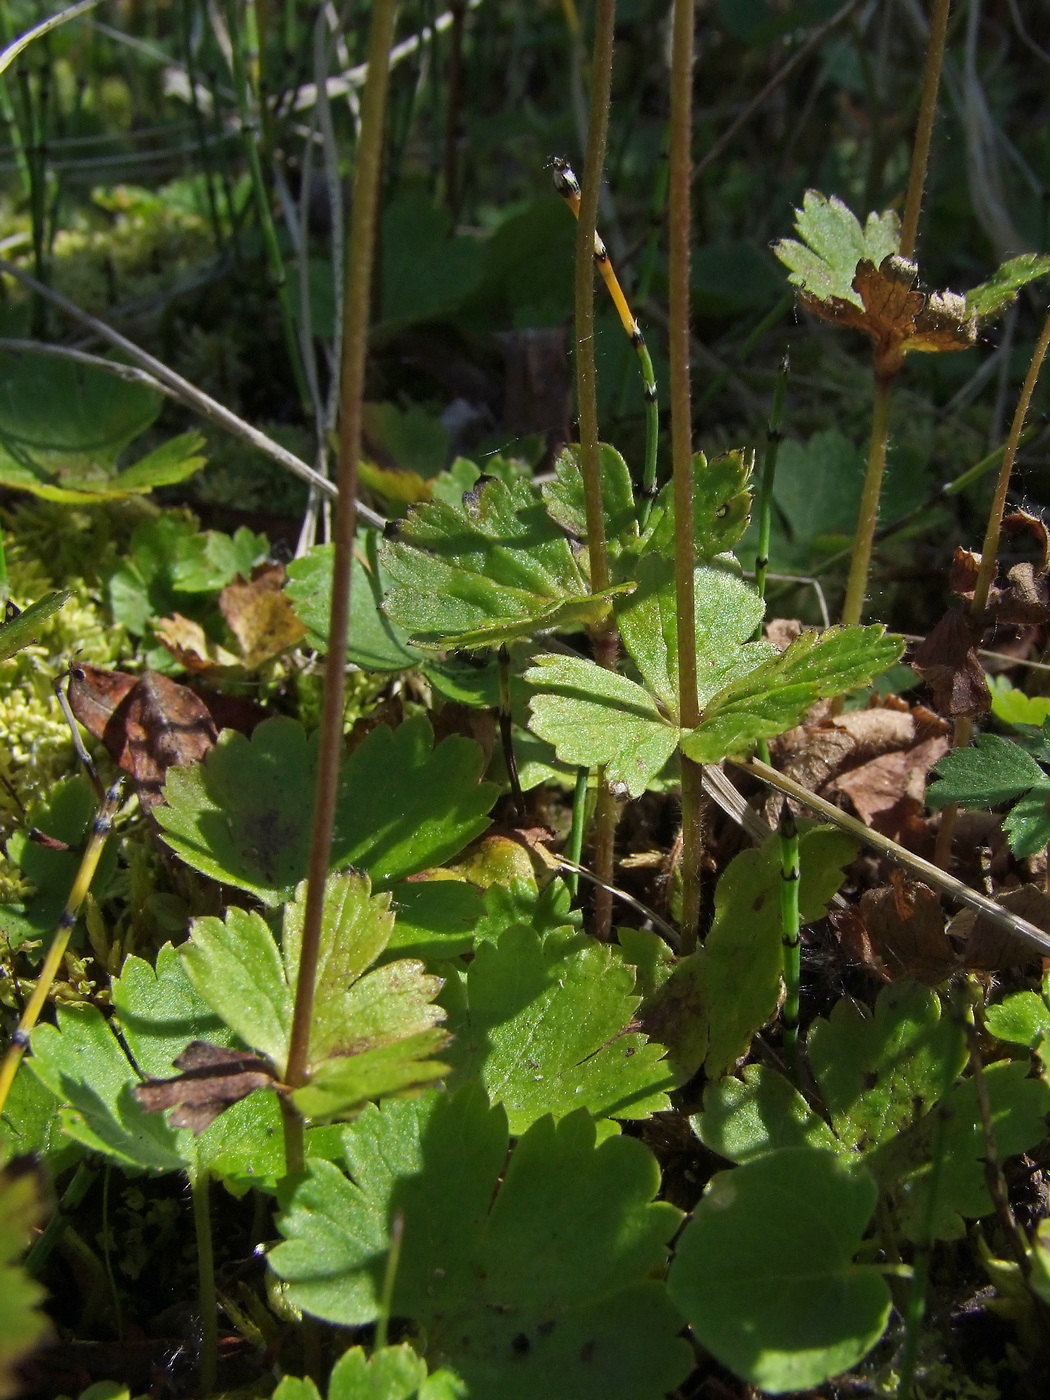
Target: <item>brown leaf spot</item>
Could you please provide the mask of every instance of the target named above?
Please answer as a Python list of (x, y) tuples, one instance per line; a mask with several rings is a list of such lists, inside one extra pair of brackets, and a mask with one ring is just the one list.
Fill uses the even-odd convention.
[(225, 1110), (257, 1089), (275, 1086), (276, 1076), (266, 1061), (251, 1053), (237, 1051), (199, 1041), (192, 1041), (174, 1063), (183, 1073), (170, 1079), (150, 1080), (134, 1089), (135, 1098), (147, 1111), (156, 1112), (171, 1109), (170, 1123), (175, 1127), (191, 1129), (198, 1136)]

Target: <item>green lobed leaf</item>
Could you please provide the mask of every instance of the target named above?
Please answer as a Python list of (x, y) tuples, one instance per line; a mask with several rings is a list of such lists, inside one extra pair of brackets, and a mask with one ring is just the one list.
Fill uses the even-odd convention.
[(941, 1016), (940, 1001), (935, 990), (904, 980), (881, 989), (872, 1015), (851, 997), (838, 1000), (828, 1019), (815, 1019), (807, 1038), (807, 1055), (839, 1141), (850, 1151), (863, 1152), (891, 1138), (934, 1106), (944, 1089), (964, 1069), (968, 1056), (965, 1032), (955, 1019)]
[[(948, 1116), (944, 1136), (944, 1153), (932, 1224), (933, 1238), (952, 1240), (965, 1235), (965, 1219), (987, 1216), (994, 1208), (986, 1186), (985, 1166), (986, 1148), (973, 1078), (958, 1083), (943, 1100), (941, 1110)], [(1050, 1109), (1050, 1087), (1044, 1079), (1030, 1079), (1028, 1063), (1000, 1061), (984, 1067), (984, 1078), (990, 1104), (992, 1128), (1001, 1160), (1028, 1150), (1046, 1138), (1046, 1116)], [(899, 1227), (907, 1238), (921, 1238), (926, 1214), (935, 1115), (928, 1114), (914, 1126), (867, 1155), (868, 1162), (883, 1191), (888, 1192), (896, 1208)]]
[(50, 1330), (49, 1320), (38, 1308), (45, 1298), (45, 1289), (14, 1263), (30, 1243), (31, 1234), (43, 1215), (40, 1180), (34, 1171), (25, 1169), (7, 1165), (0, 1173), (0, 1395), (7, 1396), (25, 1393), (25, 1386), (16, 1371), (19, 1362), (43, 1340)]
[(16, 1074), (0, 1120), (0, 1157), (8, 1159), (32, 1154), (41, 1160), (46, 1159), (54, 1178), (84, 1155), (81, 1146), (67, 1137), (61, 1128), (59, 1100), (32, 1071), (28, 1062), (24, 1059)]
[(891, 1296), (878, 1268), (852, 1263), (875, 1205), (877, 1188), (867, 1172), (847, 1169), (831, 1152), (807, 1146), (783, 1148), (714, 1177), (679, 1239), (667, 1280), (671, 1295), (686, 1316), (698, 1341), (738, 1376), (766, 1393), (779, 1394), (818, 1385), (855, 1365), (883, 1334), (890, 1314)]
[[(747, 674), (766, 659), (777, 654), (771, 643), (749, 641), (764, 617), (765, 606), (758, 594), (728, 567), (707, 564), (694, 570), (694, 591), (698, 696), (701, 707), (729, 684)], [(676, 593), (673, 561), (652, 554), (639, 561), (637, 589), (615, 607), (623, 644), (641, 673), (645, 684), (669, 716), (677, 720), (679, 712), (678, 650)]]
[(93, 1005), (58, 1009), (58, 1026), (40, 1025), (33, 1033), (31, 1066), (43, 1083), (67, 1106), (62, 1113), (63, 1128), (73, 1138), (131, 1171), (207, 1170), (238, 1183), (270, 1184), (283, 1169), (283, 1135), (275, 1095), (255, 1095), (234, 1105), (197, 1138), (187, 1129), (172, 1129), (160, 1114), (149, 1113), (139, 1105), (132, 1092), (141, 1079), (136, 1069), (159, 1078), (174, 1075), (172, 1060), (191, 1040), (200, 1038), (228, 1046), (232, 1039), (187, 981), (175, 951), (167, 944), (158, 955), (156, 970), (139, 958), (129, 957), (111, 991), (124, 1040), (134, 1060), (133, 1064), (108, 1022)]
[(518, 480), (508, 485), (496, 478), (483, 478), (458, 508), (438, 500), (416, 506), (381, 552), (380, 563), (395, 584), (383, 604), (387, 615), (410, 632), (414, 641), (423, 646), (468, 648), (495, 645), (536, 632), (596, 619), (608, 611), (609, 599), (630, 586), (619, 584), (599, 595), (594, 594), (567, 537), (546, 512), (532, 484)]
[(596, 1118), (642, 1119), (669, 1107), (667, 1093), (678, 1081), (663, 1057), (663, 1047), (648, 1043), (641, 1031), (628, 1030), (640, 1000), (634, 993), (635, 971), (614, 949), (581, 934), (551, 934), (544, 940), (529, 928), (520, 925), (504, 930), (497, 944), (481, 943), (459, 984), (450, 986), (446, 996), (453, 1042), (446, 1055), (455, 1072), (453, 1083), (478, 1080), (492, 1101), (505, 1107), (511, 1133), (518, 1137), (534, 1122), (548, 1112), (558, 1118), (583, 1106)]
[[(330, 875), (326, 881), (308, 1058), (309, 1088), (296, 1103), (313, 1117), (351, 1110), (376, 1093), (402, 1092), (442, 1076), (448, 1067), (426, 1059), (448, 1040), (437, 1028), (446, 1013), (432, 1002), (441, 987), (440, 979), (427, 975), (418, 961), (403, 959), (372, 968), (389, 943), (393, 925), (389, 894), (372, 895), (367, 876), (355, 871)], [(231, 907), (224, 922), (214, 917), (195, 919), (190, 940), (180, 950), (188, 976), (201, 997), (243, 1041), (271, 1061), (280, 1078), (284, 1078), (291, 1033), (307, 889), (305, 881), (285, 908), (281, 952), (266, 922), (258, 914)]]
[(744, 754), (760, 739), (773, 737), (796, 724), (817, 700), (840, 694), (865, 683), (888, 667), (900, 657), (905, 641), (877, 625), (865, 627), (838, 627), (819, 632), (804, 632), (782, 653), (769, 659), (715, 695), (706, 706), (700, 725), (682, 738), (681, 748), (689, 757), (700, 763), (715, 763), (725, 757)]
[[(622, 552), (636, 550), (639, 539), (637, 512), (629, 470), (621, 454), (611, 445), (602, 443), (599, 448), (604, 525), (610, 563), (614, 564)], [(587, 541), (585, 496), (579, 446), (571, 443), (561, 453), (556, 464), (554, 480), (542, 488), (542, 498), (548, 514), (568, 534), (581, 541)]]
[[(381, 609), (382, 597), (390, 582), (379, 560), (376, 531), (361, 531), (358, 536), (352, 566), (350, 618), (348, 628), (348, 661), (366, 670), (398, 670), (420, 665), (425, 655), (410, 643), (407, 632), (392, 621)], [(329, 636), (334, 545), (319, 545), (290, 563), (285, 591), (291, 600), (297, 615), (308, 628), (310, 645), (323, 654), (327, 652)]]
[(392, 890), (396, 917), (388, 951), (433, 962), (455, 957), (473, 950), (478, 925), (484, 914), (483, 896), (474, 885), (459, 879), (421, 878), (396, 884)]
[[(734, 450), (709, 461), (701, 451), (692, 457), (692, 493), (694, 524), (694, 550), (697, 562), (706, 562), (731, 549), (747, 529), (751, 498), (749, 489), (750, 463), (743, 450)], [(673, 483), (667, 482), (657, 494), (639, 548), (641, 555), (656, 553), (667, 559), (674, 559), (674, 516)]]
[(1050, 272), (1050, 255), (1022, 254), (1004, 262), (988, 280), (969, 291), (966, 296), (967, 309), (983, 319), (997, 314), (1014, 299), (1018, 291), (1026, 285)]
[[(175, 484), (185, 480), (207, 464), (203, 451), (205, 441), (201, 433), (189, 432), (172, 438), (131, 466), (119, 472), (108, 495), (117, 497), (129, 494), (144, 494), (158, 487)], [(57, 497), (51, 494), (50, 499), (70, 499), (68, 494)]]
[[(702, 948), (682, 960), (643, 1009), (642, 1023), (652, 1037), (667, 1045), (671, 1058), (682, 1073), (690, 1076), (704, 1063), (710, 1078), (724, 1073), (746, 1052), (754, 1033), (774, 1015), (779, 997), (783, 956), (780, 903), (781, 863), (779, 839), (773, 832), (761, 848), (739, 853), (727, 866), (716, 887), (714, 921)], [(842, 880), (842, 868), (855, 856), (856, 843), (846, 834), (827, 827), (812, 826), (800, 829), (800, 913), (803, 925), (823, 916)]]
[(629, 679), (585, 659), (542, 654), (525, 674), (525, 680), (538, 688), (531, 702), (531, 727), (540, 737), (552, 743), (561, 761), (586, 768), (604, 763), (608, 782), (623, 785), (631, 796), (639, 796), (676, 750), (680, 730), (664, 716), (646, 690)]
[(328, 1162), (311, 1161), (278, 1223), (285, 1240), (269, 1257), (274, 1271), (289, 1283), (289, 1300), (309, 1312), (342, 1325), (363, 1325), (377, 1316), (389, 1245), (389, 1222), (399, 1213), (403, 1219), (403, 1240), (391, 1311), (423, 1328), (428, 1355), (454, 1367), (475, 1400), (608, 1400), (659, 1400), (689, 1372), (688, 1349), (674, 1337), (681, 1323), (652, 1273), (660, 1267), (681, 1214), (669, 1204), (652, 1202), (660, 1181), (657, 1163), (640, 1142), (616, 1136), (596, 1145), (594, 1124), (582, 1110), (558, 1122), (542, 1118), (519, 1140), (507, 1165), (508, 1135), (503, 1109), (490, 1109), (478, 1087), (472, 1086), (452, 1097), (435, 1092), (367, 1110), (343, 1132), (351, 1181)]
[(1039, 728), (1050, 715), (1050, 696), (1041, 695), (1030, 696), (1011, 685), (1004, 675), (986, 676), (989, 688), (993, 715), (1007, 724), (1018, 726), (1025, 725)]
[(5, 660), (36, 640), (44, 623), (64, 606), (73, 595), (73, 590), (67, 589), (49, 593), (24, 609), (16, 616), (0, 625), (0, 661)]
[(267, 559), (270, 553), (268, 538), (242, 526), (231, 536), (217, 530), (195, 531), (177, 536), (171, 564), (171, 581), (174, 591), (184, 593), (202, 593), (217, 592), (237, 576), (250, 578), (253, 568)]
[(886, 257), (896, 253), (899, 247), (899, 222), (895, 213), (887, 211), (880, 215), (870, 213), (863, 227), (849, 208), (837, 197), (828, 198), (813, 189), (804, 193), (802, 208), (796, 210), (795, 228), (802, 242), (786, 239), (773, 244), (773, 252), (788, 269), (790, 282), (820, 300), (841, 299), (862, 308), (863, 301), (852, 285), (859, 262), (866, 259), (878, 267)]
[[(329, 1378), (327, 1400), (412, 1400), (419, 1395), (424, 1400), (421, 1390), (427, 1380), (427, 1365), (407, 1343), (373, 1351), (369, 1357), (361, 1346), (348, 1349), (336, 1361)], [(273, 1394), (273, 1400), (319, 1400), (317, 1390), (312, 1381), (285, 1376)]]
[[(288, 901), (307, 872), (315, 792), (318, 740), (294, 720), (276, 716), (258, 725), (250, 739), (226, 729), (203, 763), (169, 769), (165, 792), (167, 803), (153, 809), (167, 842), (188, 865), (218, 880), (249, 891), (271, 906)], [(489, 825), (485, 815), (498, 794), (495, 785), (479, 781), (484, 761), (479, 745), (456, 734), (433, 746), (433, 731), (425, 716), (417, 716), (393, 730), (383, 724), (372, 731), (343, 764), (340, 772), (331, 868), (353, 865), (368, 871), (375, 883), (390, 883), (451, 858)]]
[(1034, 788), (1050, 789), (1050, 778), (1028, 753), (1016, 743), (993, 734), (980, 734), (973, 746), (953, 749), (933, 767), (937, 778), (928, 789), (927, 802), (937, 808), (953, 802), (968, 806), (993, 806), (1012, 801)]

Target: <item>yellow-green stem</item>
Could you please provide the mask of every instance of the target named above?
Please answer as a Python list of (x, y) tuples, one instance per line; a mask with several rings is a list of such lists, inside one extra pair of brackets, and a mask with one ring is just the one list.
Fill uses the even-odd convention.
[(842, 616), (842, 623), (857, 624), (862, 617), (867, 589), (873, 541), (877, 524), (879, 499), (887, 455), (892, 389), (896, 375), (876, 375), (872, 423), (867, 466)]
[[(285, 1080), (294, 1088), (303, 1084), (307, 1076), (309, 1043), (320, 943), (325, 883), (328, 871), (343, 743), (343, 716), (351, 570), (356, 524), (356, 485), (362, 426), (362, 404), (376, 219), (381, 171), (390, 50), (393, 38), (397, 0), (374, 0), (368, 50), (368, 75), (363, 96), (348, 257), (340, 394), (338, 492), (333, 532), (334, 554), (329, 652), (326, 660), (315, 810), (296, 995)], [(295, 1166), (296, 1146), (293, 1140), (288, 1167)]]

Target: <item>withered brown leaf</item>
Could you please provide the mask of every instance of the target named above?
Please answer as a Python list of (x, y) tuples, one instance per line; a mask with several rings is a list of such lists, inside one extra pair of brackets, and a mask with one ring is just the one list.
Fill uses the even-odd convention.
[(907, 974), (929, 985), (936, 985), (959, 969), (959, 960), (945, 930), (945, 921), (938, 895), (923, 883), (906, 878), (900, 870), (893, 870), (889, 886), (864, 892), (857, 909), (831, 912), (829, 919), (844, 946), (861, 962), (888, 981)]
[[(972, 909), (964, 909), (955, 915), (948, 927), (948, 933), (961, 941), (963, 966), (976, 971), (989, 971), (1028, 966), (1038, 957), (1029, 944), (1013, 936), (1006, 930)], [(1011, 912), (1050, 933), (1050, 895), (1033, 883), (996, 893), (996, 902)]]
[(150, 1080), (134, 1088), (136, 1100), (148, 1111), (155, 1112), (172, 1109), (170, 1121), (174, 1127), (187, 1128), (198, 1136), (225, 1110), (259, 1088), (276, 1087), (276, 1076), (266, 1061), (251, 1053), (233, 1050), (201, 1041), (192, 1041), (173, 1064), (183, 1072), (170, 1079)]
[(911, 659), (911, 667), (931, 686), (935, 710), (950, 717), (973, 716), (988, 712), (991, 707), (991, 698), (983, 667), (977, 657), (970, 621), (961, 608), (951, 608), (937, 623)]

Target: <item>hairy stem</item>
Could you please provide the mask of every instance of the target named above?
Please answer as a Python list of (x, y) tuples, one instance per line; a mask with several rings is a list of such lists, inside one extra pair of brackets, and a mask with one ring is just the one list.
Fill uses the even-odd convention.
[[(597, 213), (607, 137), (616, 0), (596, 0), (590, 109), (584, 175), (581, 188), (575, 251), (575, 317), (576, 369), (581, 469), (583, 477), (591, 587), (595, 593), (607, 588), (610, 581), (602, 499), (594, 341), (594, 244)], [(612, 884), (616, 802), (603, 782), (595, 812), (594, 849), (594, 872), (605, 885)], [(610, 621), (592, 634), (597, 662), (611, 670), (616, 666), (617, 639)], [(594, 936), (607, 941), (611, 930), (611, 897), (599, 884), (595, 901)]]
[(865, 480), (858, 515), (857, 528), (842, 615), (843, 624), (855, 624), (861, 621), (868, 584), (871, 555), (878, 516), (878, 507), (887, 454), (892, 391), (895, 375), (876, 375), (872, 423)]
[(922, 91), (901, 231), (900, 254), (907, 259), (913, 258), (917, 239), (917, 232), (924, 190), (945, 46), (945, 40), (950, 8), (950, 0), (934, 0)]
[[(308, 876), (308, 886), (286, 1080), (294, 1088), (305, 1082), (320, 943), (325, 884), (330, 857), (343, 737), (343, 715), (352, 558), (356, 526), (357, 465), (362, 431), (362, 406), (374, 244), (383, 147), (384, 122), (396, 0), (375, 0), (372, 12), (368, 54), (368, 75), (363, 96), (348, 257), (340, 390), (338, 494), (333, 531), (334, 555), (329, 650), (326, 660), (315, 810)], [(289, 1172), (296, 1169), (302, 1157), (302, 1127), (288, 1136), (286, 1119), (287, 1160)]]
[[(692, 85), (694, 16), (694, 0), (674, 0), (672, 30), (669, 154), (669, 366), (673, 495), (675, 511), (675, 560), (679, 711), (682, 728), (689, 731), (699, 725), (695, 631), (693, 493), (690, 357), (690, 288)], [(682, 754), (682, 953), (689, 954), (696, 946), (699, 917), (702, 831), (702, 792), (700, 767)]]

